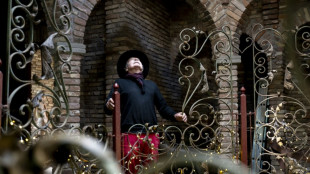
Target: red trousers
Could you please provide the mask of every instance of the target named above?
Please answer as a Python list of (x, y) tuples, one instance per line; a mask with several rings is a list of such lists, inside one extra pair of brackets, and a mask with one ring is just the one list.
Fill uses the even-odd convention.
[(133, 174), (137, 173), (140, 168), (146, 167), (151, 162), (157, 161), (158, 157), (158, 146), (160, 142), (157, 135), (155, 133), (151, 133), (147, 138), (145, 134), (137, 134), (129, 133), (127, 134), (123, 134), (122, 137), (122, 145), (123, 157), (125, 157), (125, 160), (123, 165), (125, 169), (125, 173), (132, 174)]

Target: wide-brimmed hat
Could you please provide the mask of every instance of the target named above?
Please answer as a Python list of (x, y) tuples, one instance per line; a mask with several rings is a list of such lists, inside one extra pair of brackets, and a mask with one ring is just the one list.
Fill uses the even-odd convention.
[(135, 57), (139, 58), (139, 59), (143, 65), (143, 72), (144, 78), (146, 78), (148, 74), (149, 70), (149, 61), (146, 55), (142, 52), (138, 50), (130, 50), (125, 52), (119, 57), (119, 59), (117, 65), (117, 71), (120, 78), (121, 78), (125, 77), (127, 73), (126, 70), (125, 70), (128, 59), (132, 58), (130, 57)]

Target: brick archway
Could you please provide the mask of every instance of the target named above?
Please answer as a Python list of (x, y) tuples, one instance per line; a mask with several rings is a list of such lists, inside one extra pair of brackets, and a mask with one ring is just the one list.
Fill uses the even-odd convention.
[(80, 73), (81, 83), (81, 94), (80, 98), (81, 108), (81, 124), (84, 125), (84, 123), (90, 124), (101, 123), (105, 122), (103, 116), (103, 111), (105, 96), (105, 71), (106, 73), (105, 66), (105, 31), (106, 33), (105, 24), (105, 19), (106, 19), (104, 2), (102, 1), (96, 4), (88, 18), (84, 33), (83, 42), (86, 48), (86, 52), (80, 62), (81, 69)]

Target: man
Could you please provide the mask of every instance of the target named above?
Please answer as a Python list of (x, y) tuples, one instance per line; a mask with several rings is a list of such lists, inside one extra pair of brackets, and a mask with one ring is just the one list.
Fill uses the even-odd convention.
[[(157, 125), (157, 119), (155, 109), (156, 107), (161, 116), (167, 119), (186, 122), (187, 118), (186, 114), (180, 112), (176, 113), (173, 109), (169, 107), (160, 92), (156, 84), (150, 80), (145, 80), (149, 71), (149, 62), (147, 57), (143, 52), (136, 50), (129, 50), (122, 54), (119, 58), (117, 65), (117, 71), (120, 78), (115, 81), (119, 86), (121, 114), (121, 132), (126, 136), (122, 136), (123, 148), (123, 153), (126, 158), (125, 163), (126, 167), (129, 171), (125, 172), (133, 173), (137, 173), (136, 165), (144, 165), (140, 162), (148, 159), (138, 158), (139, 154), (153, 154), (152, 158), (156, 160), (158, 151), (159, 140), (157, 134), (151, 133), (146, 137), (144, 129), (136, 125), (145, 125), (152, 126)], [(108, 96), (105, 106), (105, 112), (110, 115), (115, 108), (113, 99), (111, 98), (114, 91), (112, 86), (112, 89)], [(147, 157), (151, 155), (143, 155)], [(145, 142), (145, 137), (148, 140)]]

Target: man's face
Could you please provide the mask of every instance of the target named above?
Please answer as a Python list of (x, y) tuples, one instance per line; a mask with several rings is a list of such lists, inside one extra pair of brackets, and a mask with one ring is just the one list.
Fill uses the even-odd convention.
[(128, 59), (126, 67), (126, 71), (129, 71), (127, 72), (132, 73), (132, 71), (136, 71), (133, 73), (137, 73), (137, 71), (138, 71), (142, 72), (143, 70), (143, 66), (139, 58), (135, 57), (130, 57), (132, 58)]

